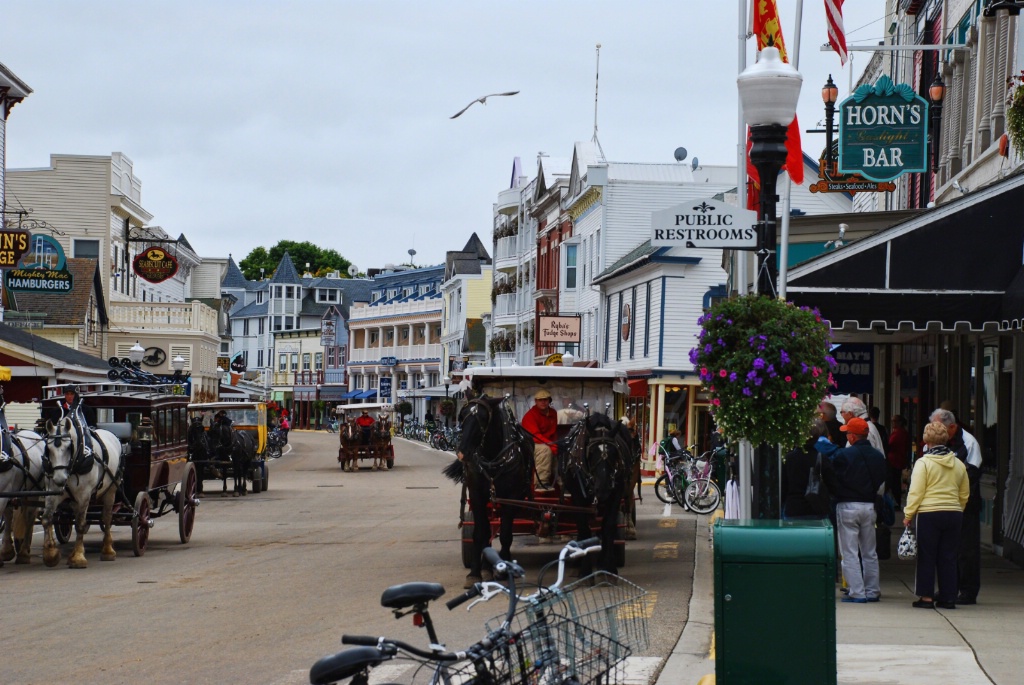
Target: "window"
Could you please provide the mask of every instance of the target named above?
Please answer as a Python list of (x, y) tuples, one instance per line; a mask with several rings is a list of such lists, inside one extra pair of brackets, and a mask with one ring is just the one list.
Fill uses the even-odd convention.
[(243, 322), (243, 335), (248, 336), (250, 332), (250, 320), (246, 318)]
[(257, 352), (257, 368), (263, 368), (264, 362), (263, 350), (259, 349)]
[(297, 371), (299, 362), (299, 353), (291, 353), (291, 371)]
[(354, 376), (353, 389), (359, 390), (363, 389), (364, 378), (362, 375)]
[(331, 347), (327, 349), (327, 360), (328, 368), (335, 368), (335, 348)]
[(375, 344), (377, 343), (379, 339), (379, 335), (378, 331), (370, 331), (370, 342), (371, 344)]
[(378, 376), (375, 374), (371, 374), (368, 376), (367, 389), (374, 389), (378, 387)]
[(263, 291), (258, 291), (256, 294), (256, 303), (258, 304), (263, 302), (263, 295), (264, 295)]
[(279, 286), (274, 286), (273, 297), (278, 299), (282, 298), (283, 294), (283, 286), (277, 285)]
[(265, 332), (265, 319), (261, 318), (259, 319), (258, 320), (258, 334), (262, 336)]
[(282, 330), (283, 321), (283, 317), (279, 316), (273, 316), (272, 331), (277, 331)]
[(338, 292), (336, 289), (320, 288), (317, 292), (317, 302), (325, 302), (334, 303), (339, 301)]
[(91, 240), (75, 239), (73, 242), (73, 250), (75, 258), (86, 258), (99, 259), (99, 240)]
[(324, 356), (322, 352), (317, 352), (314, 356), (314, 366), (315, 370), (319, 371), (323, 369)]
[(294, 291), (295, 290), (294, 286), (285, 286), (285, 299), (294, 299), (295, 296)]
[(574, 244), (564, 245), (566, 262), (565, 275), (565, 287), (568, 289), (576, 289), (577, 261), (577, 254), (578, 246)]
[(287, 353), (280, 353), (279, 356), (279, 363), (278, 372), (287, 372), (287, 367), (288, 357)]
[(302, 353), (302, 371), (309, 371), (311, 367), (311, 353)]

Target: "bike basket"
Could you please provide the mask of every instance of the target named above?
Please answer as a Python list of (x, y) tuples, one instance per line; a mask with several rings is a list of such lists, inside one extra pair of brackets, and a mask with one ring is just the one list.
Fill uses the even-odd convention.
[[(622, 577), (608, 572), (600, 571), (578, 580), (555, 591), (548, 591), (530, 600), (522, 599), (511, 624), (512, 631), (524, 630), (544, 616), (565, 618), (579, 623), (592, 630), (605, 635), (635, 652), (646, 650), (649, 644), (648, 621), (649, 607), (646, 597), (647, 591)], [(505, 619), (503, 615), (488, 622), (488, 628), (493, 630)]]
[[(624, 678), (624, 661), (632, 653), (628, 647), (576, 621), (556, 616), (545, 616), (528, 625), (524, 629), (511, 633), (507, 639), (499, 641), (489, 653), (474, 660), (474, 668), (479, 667), (489, 674), (487, 681), (496, 685), (577, 682), (582, 684), (605, 682), (622, 682)], [(469, 669), (461, 669), (464, 674)]]

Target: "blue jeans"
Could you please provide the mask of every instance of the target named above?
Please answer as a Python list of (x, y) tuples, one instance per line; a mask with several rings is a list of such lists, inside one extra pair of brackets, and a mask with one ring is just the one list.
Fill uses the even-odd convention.
[(849, 597), (854, 598), (865, 598), (872, 599), (880, 596), (880, 577), (876, 543), (875, 524), (876, 513), (873, 503), (861, 502), (839, 502), (836, 507), (840, 550), (842, 557), (842, 570), (849, 587)]

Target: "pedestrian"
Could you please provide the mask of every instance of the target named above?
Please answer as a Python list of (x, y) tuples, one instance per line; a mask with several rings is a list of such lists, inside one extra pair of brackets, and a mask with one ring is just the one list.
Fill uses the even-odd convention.
[(911, 442), (904, 417), (897, 414), (892, 417), (891, 421), (892, 429), (889, 435), (886, 453), (887, 463), (887, 487), (895, 502), (896, 509), (900, 509), (902, 500), (902, 487), (903, 471), (908, 468), (911, 448)]
[[(880, 411), (878, 407), (873, 406), (868, 409), (870, 421), (878, 431), (882, 444), (887, 445), (888, 444), (889, 432), (884, 424), (881, 424), (879, 420), (880, 416)], [(883, 453), (886, 451), (882, 448)]]
[(819, 404), (819, 416), (825, 422), (828, 432), (828, 439), (839, 448), (845, 446), (847, 442), (843, 434), (840, 429), (841, 425), (837, 418), (837, 411), (835, 405), (828, 401), (824, 401)]
[(535, 448), (534, 456), (536, 475), (536, 491), (553, 491), (553, 474), (552, 469), (554, 456), (557, 452), (557, 447), (555, 443), (557, 438), (557, 412), (551, 408), (551, 395), (547, 390), (541, 389), (534, 396), (535, 405), (527, 411), (522, 420), (522, 427), (534, 438)]
[(877, 427), (873, 423), (869, 421), (869, 415), (866, 407), (862, 400), (856, 397), (851, 396), (842, 402), (840, 409), (840, 414), (846, 422), (855, 417), (864, 420), (868, 428), (868, 441), (871, 446), (883, 455), (885, 454), (886, 446), (882, 439)]
[(948, 447), (955, 452), (957, 457), (965, 466), (969, 480), (970, 496), (963, 513), (958, 564), (958, 583), (959, 595), (956, 602), (963, 605), (973, 605), (977, 603), (977, 596), (980, 590), (980, 561), (981, 557), (980, 522), (982, 503), (980, 480), (982, 461), (981, 451), (977, 439), (958, 424), (954, 413), (947, 409), (937, 409), (930, 415), (930, 421), (938, 421), (946, 427), (949, 436)]
[[(782, 519), (787, 520), (819, 520), (828, 517), (828, 513), (816, 511), (813, 505), (809, 503), (805, 497), (811, 470), (815, 466), (820, 455), (813, 447), (822, 436), (827, 436), (827, 428), (823, 419), (815, 418), (812, 422), (809, 437), (804, 445), (795, 448), (786, 455), (782, 468), (783, 498)], [(828, 492), (835, 492), (837, 484), (831, 462), (828, 458), (822, 457), (821, 478)]]
[[(917, 540), (916, 593), (919, 599), (912, 604), (917, 608), (932, 608), (955, 609), (957, 597), (957, 563), (963, 524), (963, 511), (970, 497), (970, 485), (966, 467), (948, 445), (950, 437), (946, 426), (938, 420), (925, 426), (923, 436), (926, 452), (914, 464), (904, 517), (904, 526), (915, 525)], [(934, 593), (937, 574), (938, 580), (938, 594)]]
[(862, 603), (880, 601), (880, 584), (875, 527), (876, 517), (875, 498), (886, 477), (885, 456), (868, 442), (869, 424), (863, 418), (851, 416), (841, 428), (848, 438), (849, 445), (834, 452), (832, 463), (836, 477), (836, 513), (843, 574), (849, 586), (849, 593), (841, 602)]

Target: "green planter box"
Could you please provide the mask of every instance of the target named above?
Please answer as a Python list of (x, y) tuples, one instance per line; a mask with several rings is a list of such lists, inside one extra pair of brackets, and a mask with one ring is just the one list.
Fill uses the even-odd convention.
[(828, 521), (729, 520), (719, 519), (714, 525), (715, 637), (716, 681), (718, 685), (837, 685), (836, 651), (835, 586), (836, 563), (832, 527)]

